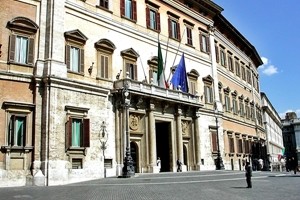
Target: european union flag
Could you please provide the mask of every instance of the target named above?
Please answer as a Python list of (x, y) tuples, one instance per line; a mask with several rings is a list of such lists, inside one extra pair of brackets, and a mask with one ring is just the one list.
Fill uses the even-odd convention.
[(171, 82), (174, 88), (178, 88), (179, 85), (181, 90), (182, 91), (187, 93), (188, 91), (188, 86), (186, 70), (184, 56), (184, 54), (183, 53), (180, 62), (177, 67), (173, 76), (171, 80)]

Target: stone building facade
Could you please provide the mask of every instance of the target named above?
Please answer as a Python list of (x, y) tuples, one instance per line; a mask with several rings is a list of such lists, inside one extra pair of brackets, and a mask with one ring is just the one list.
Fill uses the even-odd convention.
[[(126, 148), (129, 144), (136, 173), (176, 172), (176, 159), (182, 160), (183, 171), (215, 169), (218, 158), (222, 158), (222, 165), (225, 169), (242, 170), (243, 162), (258, 154), (257, 144), (267, 139), (262, 121), (262, 111), (257, 67), (263, 64), (255, 48), (221, 14), (223, 9), (211, 1), (205, 0), (176, 1), (172, 0), (147, 0), (143, 1), (127, 0), (114, 1), (108, 0), (70, 0), (66, 1), (42, 0), (10, 0), (1, 3), (0, 32), (1, 47), (0, 68), (0, 143), (1, 147), (0, 160), (1, 185), (57, 185), (100, 178), (121, 175)], [(157, 82), (158, 68), (158, 41), (160, 42), (164, 61), (164, 74), (168, 84), (184, 53), (189, 90), (187, 93), (171, 86), (169, 88), (159, 87)], [(156, 164), (157, 157), (161, 157), (161, 170)], [(129, 101), (129, 108), (125, 107), (125, 100)], [(124, 87), (129, 89), (125, 98)]]

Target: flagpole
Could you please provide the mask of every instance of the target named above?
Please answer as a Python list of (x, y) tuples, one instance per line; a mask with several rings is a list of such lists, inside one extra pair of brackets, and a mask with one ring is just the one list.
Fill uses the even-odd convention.
[(143, 71), (146, 83), (148, 83), (147, 78), (143, 65), (141, 58), (141, 56), (139, 56), (140, 61), (142, 66)]
[[(185, 29), (184, 28), (182, 36), (179, 43), (176, 53), (173, 63), (171, 67), (173, 67), (175, 63), (179, 50), (181, 43), (182, 40), (185, 33)], [(167, 82), (168, 83), (170, 79), (171, 73), (171, 69), (170, 71)]]

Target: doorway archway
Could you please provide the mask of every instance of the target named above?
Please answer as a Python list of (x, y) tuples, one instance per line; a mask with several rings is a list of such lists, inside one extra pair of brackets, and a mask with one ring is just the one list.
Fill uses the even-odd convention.
[(160, 157), (161, 161), (161, 172), (168, 172), (172, 171), (171, 166), (172, 155), (171, 140), (171, 123), (169, 122), (156, 122), (155, 126), (156, 130), (156, 143), (157, 157)]
[(135, 170), (135, 173), (139, 173), (139, 152), (138, 145), (134, 142), (130, 142), (130, 148), (131, 156), (133, 161), (133, 165)]

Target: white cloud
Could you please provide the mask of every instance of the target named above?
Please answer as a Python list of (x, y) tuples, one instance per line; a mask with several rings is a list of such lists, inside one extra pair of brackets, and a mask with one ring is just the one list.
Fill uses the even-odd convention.
[(274, 74), (278, 73), (278, 68), (271, 64), (271, 63), (268, 58), (264, 57), (261, 57), (262, 62), (263, 60), (263, 66), (262, 64), (259, 68), (262, 72), (264, 74), (268, 76), (270, 76)]

